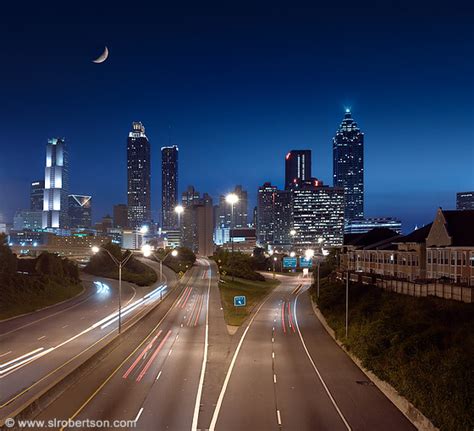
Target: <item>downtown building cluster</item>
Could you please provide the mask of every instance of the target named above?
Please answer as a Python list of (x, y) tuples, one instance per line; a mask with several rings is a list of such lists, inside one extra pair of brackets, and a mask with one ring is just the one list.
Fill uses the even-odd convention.
[(330, 248), (342, 246), (345, 232), (366, 232), (375, 227), (389, 226), (398, 232), (401, 232), (401, 222), (393, 218), (364, 218), (364, 135), (352, 117), (350, 110), (346, 110), (343, 120), (333, 139), (333, 186), (325, 185), (322, 181), (312, 175), (311, 149), (293, 150), (285, 156), (285, 182), (283, 190), (268, 182), (264, 183), (258, 190), (257, 217), (256, 223), (258, 243), (262, 246), (267, 246), (284, 251), (290, 249), (301, 250), (322, 247)]

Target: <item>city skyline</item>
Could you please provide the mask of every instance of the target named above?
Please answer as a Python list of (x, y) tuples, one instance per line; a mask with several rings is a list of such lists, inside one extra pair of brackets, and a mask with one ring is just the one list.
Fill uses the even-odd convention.
[[(75, 173), (71, 178), (71, 191), (94, 195), (94, 219), (111, 212), (113, 203), (124, 202), (126, 161), (120, 148), (131, 121), (139, 120), (146, 124), (152, 147), (152, 166), (160, 166), (159, 147), (170, 144), (180, 146), (180, 194), (190, 183), (216, 197), (241, 183), (248, 192), (252, 208), (256, 203), (257, 187), (267, 181), (283, 187), (282, 157), (294, 147), (313, 150), (313, 175), (330, 185), (332, 176), (332, 141), (345, 107), (349, 105), (365, 133), (365, 207), (366, 217), (385, 215), (400, 218), (406, 231), (431, 220), (433, 207), (455, 208), (455, 192), (472, 189), (474, 180), (471, 167), (473, 106), (467, 88), (472, 88), (472, 59), (467, 50), (474, 37), (466, 24), (469, 16), (461, 7), (442, 14), (437, 6), (430, 3), (430, 11), (417, 5), (404, 17), (389, 6), (368, 9), (362, 5), (333, 9), (310, 8), (290, 11), (257, 7), (244, 16), (229, 16), (223, 10), (192, 10), (183, 22), (173, 8), (143, 15), (144, 24), (137, 35), (124, 30), (126, 11), (116, 10), (113, 19), (103, 20), (106, 10), (98, 7), (91, 18), (86, 9), (73, 18), (64, 9), (39, 8), (37, 13), (22, 17), (26, 30), (20, 33), (13, 19), (2, 29), (14, 36), (5, 53), (14, 57), (0, 73), (7, 86), (3, 95), (10, 103), (0, 108), (6, 127), (0, 133), (0, 142), (18, 142), (25, 150), (21, 156), (15, 153), (15, 146), (5, 145), (5, 163), (0, 173), (1, 219), (11, 220), (15, 211), (27, 207), (28, 182), (41, 177), (43, 144), (50, 136), (66, 136)], [(159, 219), (161, 179), (156, 174), (152, 179), (152, 218)], [(456, 169), (459, 175), (445, 176), (435, 183), (432, 178), (432, 166)], [(108, 44), (110, 56), (103, 65), (91, 62)], [(249, 158), (266, 161), (250, 172), (241, 173)], [(63, 38), (41, 30), (51, 22), (68, 36)], [(94, 174), (104, 169), (111, 172), (96, 182)], [(441, 55), (449, 56), (450, 62), (439, 62)], [(88, 19), (87, 32), (82, 24), (86, 15)], [(403, 20), (404, 32), (400, 33), (399, 19)], [(101, 95), (99, 102), (91, 103), (95, 95)], [(425, 127), (436, 118), (436, 127)], [(446, 144), (457, 150), (445, 152)], [(248, 38), (241, 38), (242, 25)], [(58, 52), (68, 52), (58, 61)]]

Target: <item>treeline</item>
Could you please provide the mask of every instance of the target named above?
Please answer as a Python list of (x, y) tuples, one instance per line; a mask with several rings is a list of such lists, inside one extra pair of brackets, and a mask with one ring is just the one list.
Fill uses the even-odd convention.
[[(84, 271), (94, 275), (109, 278), (118, 279), (118, 267), (108, 254), (107, 249), (118, 261), (122, 261), (131, 251), (122, 252), (121, 248), (117, 245), (112, 243), (108, 243), (102, 247), (98, 253), (92, 256)], [(155, 271), (132, 256), (122, 269), (122, 280), (130, 282), (142, 286), (151, 285), (157, 281), (157, 275)]]
[(35, 310), (73, 296), (81, 290), (79, 271), (77, 265), (66, 258), (62, 258), (54, 254), (43, 252), (38, 258), (18, 258), (12, 251), (8, 245), (6, 235), (0, 234), (0, 319)]
[(170, 250), (160, 249), (155, 252), (156, 257), (160, 260), (163, 260), (163, 263), (177, 273), (183, 273), (193, 266), (196, 260), (196, 256), (192, 250), (186, 247), (179, 247), (175, 249), (177, 252), (177, 256), (173, 256)]
[(266, 269), (267, 261), (263, 253), (256, 253), (252, 256), (239, 252), (232, 252), (218, 248), (213, 257), (217, 264), (220, 272), (222, 275), (233, 276), (249, 280), (261, 281), (265, 281), (265, 277), (256, 271)]
[(474, 321), (474, 304), (467, 304), (435, 298), (415, 298), (385, 291), (377, 287), (354, 284), (349, 287), (349, 328), (347, 340), (345, 336), (345, 284), (325, 280), (321, 284), (318, 306), (330, 325), (348, 349), (358, 357), (366, 368), (372, 371), (380, 378), (390, 383), (399, 393), (410, 401), (442, 430), (461, 430), (474, 429)]

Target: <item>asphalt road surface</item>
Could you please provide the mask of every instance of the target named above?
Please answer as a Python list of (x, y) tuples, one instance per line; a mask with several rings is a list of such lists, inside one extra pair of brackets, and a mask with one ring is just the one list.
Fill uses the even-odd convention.
[(189, 430), (197, 420), (202, 385), (206, 351), (206, 328), (210, 283), (218, 284), (208, 261), (199, 259), (196, 265), (188, 271), (186, 278), (166, 300), (128, 333), (124, 334), (123, 343), (78, 384), (73, 386), (39, 415), (38, 420), (48, 420), (53, 418), (81, 420), (137, 420), (134, 429), (153, 430)]
[[(6, 321), (0, 322), (0, 419), (4, 419), (58, 376), (64, 375), (76, 365), (82, 362), (105, 343), (117, 332), (118, 322), (117, 314), (118, 304), (118, 281), (93, 276), (85, 274), (82, 279), (86, 290), (82, 295), (64, 303)], [(157, 289), (165, 296), (174, 283), (174, 273), (166, 268), (168, 276), (172, 282), (162, 287), (166, 280), (166, 272), (163, 281), (149, 287), (138, 287), (125, 282), (122, 283), (122, 307), (124, 324), (137, 317), (148, 307), (152, 306), (160, 299), (160, 295), (149, 295)], [(157, 267), (156, 263), (149, 264)]]
[(377, 388), (367, 382), (367, 378), (327, 333), (314, 314), (307, 289), (309, 281), (298, 277), (280, 276), (281, 283), (266, 300), (247, 325), (246, 329), (240, 336), (239, 344), (230, 364), (209, 428), (213, 430), (296, 430), (413, 430), (413, 426)]
[[(313, 312), (308, 292), (309, 280), (298, 277), (279, 276), (281, 283), (258, 307), (234, 336), (223, 334), (222, 310), (218, 301), (218, 286), (215, 268), (205, 259), (199, 259), (159, 306), (123, 335), (119, 344), (86, 375), (47, 407), (36, 419), (41, 420), (62, 420), (99, 421), (102, 429), (119, 429), (112, 421), (122, 420), (121, 429), (168, 430), (268, 431), (273, 430), (411, 430), (416, 429), (405, 417), (367, 378), (327, 333)], [(213, 346), (221, 344), (222, 352), (213, 353)]]

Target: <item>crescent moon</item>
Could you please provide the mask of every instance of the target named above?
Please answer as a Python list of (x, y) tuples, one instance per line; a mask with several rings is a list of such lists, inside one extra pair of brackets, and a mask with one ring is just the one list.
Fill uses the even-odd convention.
[(93, 60), (93, 62), (99, 64), (99, 63), (103, 63), (108, 57), (109, 53), (107, 46), (105, 46), (105, 48), (103, 52), (97, 59)]

